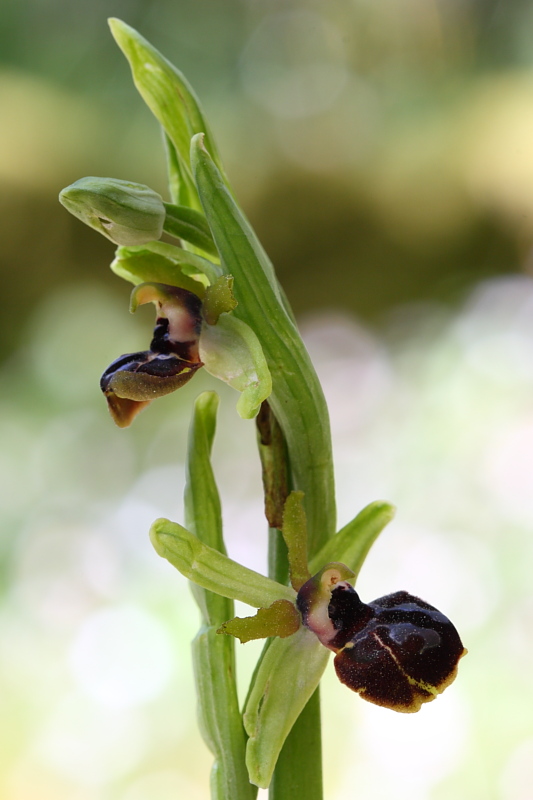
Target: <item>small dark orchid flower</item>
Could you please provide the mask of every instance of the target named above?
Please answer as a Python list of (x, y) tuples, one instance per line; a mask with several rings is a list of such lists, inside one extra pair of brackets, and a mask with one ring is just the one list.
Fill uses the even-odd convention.
[[(120, 356), (103, 373), (100, 385), (106, 397), (111, 415), (119, 427), (128, 427), (137, 414), (153, 400), (176, 390), (189, 381), (200, 367), (204, 367), (209, 374), (227, 383), (241, 393), (237, 406), (238, 413), (245, 419), (253, 418), (272, 389), (271, 375), (259, 340), (251, 328), (231, 313), (237, 304), (232, 293), (233, 277), (223, 274), (206, 288), (203, 283), (181, 276), (190, 285), (198, 284), (198, 294), (186, 288), (160, 283), (147, 282), (136, 285), (131, 297), (131, 311), (135, 311), (138, 306), (152, 301), (156, 307), (156, 322), (149, 350)], [(148, 255), (157, 265), (159, 255), (148, 250)], [(120, 253), (137, 253), (136, 248), (124, 249)], [(176, 248), (163, 244), (172, 254)]]
[(149, 350), (120, 356), (103, 373), (100, 385), (106, 397), (111, 415), (119, 427), (128, 427), (136, 415), (154, 399), (174, 391), (189, 381), (202, 364), (199, 354), (199, 339), (202, 323), (201, 311), (202, 303), (199, 297), (187, 290), (178, 287), (161, 284), (146, 283), (137, 286), (132, 295), (132, 310), (145, 303), (155, 302), (157, 310), (157, 319)]
[(423, 703), (431, 701), (456, 678), (458, 661), (466, 653), (457, 631), (449, 619), (431, 605), (402, 590), (365, 604), (346, 579), (354, 575), (345, 565), (336, 563), (328, 565), (303, 585), (298, 593), (297, 603), (304, 625), (314, 632), (322, 643), (337, 654), (333, 662), (340, 681), (370, 702), (401, 712), (417, 712)]

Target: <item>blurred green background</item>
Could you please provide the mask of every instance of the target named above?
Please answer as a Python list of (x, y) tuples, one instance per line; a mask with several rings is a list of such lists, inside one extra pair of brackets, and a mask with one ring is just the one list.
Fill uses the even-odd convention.
[[(531, 800), (533, 749), (533, 593), (533, 282), (530, 277), (533, 222), (533, 6), (524, 0), (177, 0), (102, 2), (4, 0), (0, 14), (0, 159), (3, 301), (0, 328), (0, 474), (2, 478), (0, 650), (0, 797), (4, 800), (159, 800), (206, 798), (210, 758), (196, 730), (189, 648), (198, 620), (186, 583), (151, 551), (146, 535), (152, 519), (164, 515), (182, 521), (185, 439), (192, 400), (202, 389), (215, 388), (223, 398), (215, 455), (230, 554), (264, 571), (266, 542), (252, 426), (237, 419), (234, 395), (201, 374), (177, 394), (160, 400), (125, 431), (114, 429), (98, 389), (99, 374), (118, 355), (146, 347), (153, 323), (149, 312), (127, 315), (129, 288), (108, 271), (114, 247), (70, 216), (56, 201), (60, 188), (87, 174), (145, 182), (165, 195), (164, 160), (159, 129), (133, 88), (127, 65), (107, 30), (106, 17), (117, 16), (136, 27), (184, 72), (202, 99), (241, 203), (265, 245), (296, 310), (331, 406), (341, 524), (380, 496), (398, 505), (399, 516), (376, 545), (359, 579), (365, 600), (402, 588), (420, 595), (453, 618), (470, 651), (455, 685), (437, 702), (408, 718), (368, 706), (335, 682), (330, 668), (324, 688), (326, 798), (418, 800)], [(252, 643), (238, 650), (243, 691), (257, 651)]]

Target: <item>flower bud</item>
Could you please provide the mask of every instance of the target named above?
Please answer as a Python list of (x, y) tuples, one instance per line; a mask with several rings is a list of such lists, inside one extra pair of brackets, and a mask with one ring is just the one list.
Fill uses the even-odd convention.
[(305, 625), (315, 632), (321, 642), (337, 653), (333, 663), (339, 680), (370, 702), (401, 712), (417, 712), (423, 703), (431, 701), (456, 678), (458, 661), (466, 653), (457, 631), (449, 619), (431, 605), (404, 591), (400, 591), (378, 599), (369, 604), (363, 603), (351, 585), (335, 576), (333, 581), (327, 582), (328, 572), (340, 565), (328, 565), (324, 570), (305, 584), (298, 594), (297, 603)]
[(161, 237), (166, 213), (161, 196), (147, 186), (111, 178), (86, 177), (63, 189), (59, 196), (60, 202), (75, 216), (91, 227), (97, 230), (116, 244), (128, 246), (141, 245)]

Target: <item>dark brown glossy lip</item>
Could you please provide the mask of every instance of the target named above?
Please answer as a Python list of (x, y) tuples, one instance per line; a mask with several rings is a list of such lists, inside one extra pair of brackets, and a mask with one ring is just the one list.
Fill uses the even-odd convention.
[[(322, 643), (336, 653), (334, 663), (337, 674), (341, 682), (370, 702), (401, 712), (417, 712), (423, 703), (431, 701), (455, 679), (459, 660), (466, 652), (456, 629), (449, 619), (433, 606), (405, 591), (394, 592), (365, 605), (350, 584), (344, 580), (333, 587), (328, 601), (321, 594), (316, 575), (299, 590), (297, 604), (304, 624), (316, 633)], [(317, 610), (326, 602), (330, 631)]]
[[(334, 661), (336, 671), (340, 681), (369, 701), (398, 711), (415, 712), (425, 703), (432, 700), (455, 679), (459, 660), (466, 652), (456, 629), (449, 619), (428, 603), (404, 591), (400, 591), (371, 602), (364, 613), (360, 607), (355, 615), (357, 620), (343, 626), (334, 643), (341, 646)], [(335, 614), (339, 615), (339, 606), (332, 597)]]
[(189, 318), (188, 328), (193, 338), (188, 341), (176, 341), (171, 338), (169, 320), (164, 316), (158, 316), (156, 322), (149, 350), (119, 356), (104, 372), (100, 380), (100, 387), (107, 399), (109, 411), (118, 427), (128, 427), (138, 413), (154, 399), (177, 390), (191, 379), (197, 370), (203, 365), (199, 355), (199, 335), (201, 328), (201, 300), (191, 292), (175, 287), (163, 286), (175, 297), (181, 311), (185, 311)]

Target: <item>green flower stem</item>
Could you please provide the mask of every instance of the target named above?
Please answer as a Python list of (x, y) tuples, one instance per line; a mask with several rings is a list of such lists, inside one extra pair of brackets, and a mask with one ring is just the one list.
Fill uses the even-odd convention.
[[(322, 390), (300, 336), (285, 307), (272, 267), (253, 231), (237, 206), (203, 144), (203, 138), (199, 135), (193, 138), (191, 149), (191, 162), (198, 192), (225, 270), (235, 276), (235, 295), (239, 304), (235, 311), (259, 336), (272, 375), (273, 387), (269, 403), (286, 439), (292, 480), (295, 488), (304, 492), (308, 527), (308, 549), (311, 556), (323, 546), (335, 529), (335, 503), (329, 418)], [(305, 790), (311, 789), (312, 794), (288, 794), (283, 779), (275, 780), (270, 795), (273, 800), (319, 800), (322, 796), (320, 728), (320, 707), (318, 693), (303, 721), (296, 722), (305, 704), (301, 705), (289, 725), (273, 740), (264, 729), (256, 740), (278, 755), (281, 774), (311, 774), (311, 779)], [(286, 572), (284, 551), (277, 539), (278, 534), (271, 532), (270, 536), (276, 555), (271, 559), (277, 576)], [(263, 664), (277, 646), (275, 641), (266, 652), (254, 682), (260, 693), (264, 688), (261, 681)], [(279, 747), (295, 722), (293, 733), (286, 750), (279, 751)], [(293, 744), (301, 739), (308, 747), (300, 748)], [(306, 699), (310, 697), (317, 685), (317, 680)], [(294, 761), (295, 753), (301, 756), (301, 761)], [(250, 742), (248, 752), (255, 752)]]
[[(202, 614), (202, 625), (192, 646), (200, 725), (203, 736), (215, 758), (211, 774), (211, 795), (214, 800), (254, 800), (256, 793), (255, 787), (249, 783), (245, 760), (246, 739), (239, 707), (235, 678), (236, 670), (233, 637), (217, 635), (217, 628), (234, 615), (233, 601), (193, 584), (193, 590)], [(186, 523), (202, 541), (224, 554), (225, 548), (223, 539), (220, 501), (210, 461), (210, 454), (215, 431), (218, 395), (206, 392), (197, 399), (189, 437), (185, 503)]]
[(157, 553), (165, 558), (187, 578), (203, 588), (234, 600), (239, 600), (256, 608), (267, 607), (280, 598), (295, 602), (296, 594), (293, 590), (241, 565), (209, 546), (202, 543), (200, 539), (177, 523), (161, 518), (154, 522), (150, 531), (150, 538)]
[(234, 292), (239, 304), (234, 313), (250, 325), (259, 337), (272, 375), (273, 387), (269, 403), (283, 431), (287, 444), (294, 488), (304, 492), (309, 534), (309, 553), (313, 556), (335, 530), (335, 505), (329, 417), (322, 390), (298, 331), (285, 310), (271, 265), (253, 231), (229, 192), (222, 176), (204, 146), (203, 137), (197, 134), (192, 140), (191, 161), (196, 184), (205, 214), (221, 257), (223, 269), (235, 277)]
[[(290, 798), (305, 798), (309, 800), (319, 800), (322, 796), (322, 752), (320, 718), (320, 689), (317, 687), (289, 733), (275, 767), (269, 790), (269, 797), (278, 800), (290, 800)], [(306, 769), (295, 769), (295, 765), (306, 764)]]
[[(271, 760), (275, 765), (269, 789), (270, 800), (322, 800), (322, 760), (320, 699), (318, 683), (321, 672), (314, 676), (308, 691), (312, 694), (287, 735), (284, 726), (284, 717), (278, 719), (278, 730), (258, 728), (255, 744), (250, 746), (250, 758), (254, 758), (252, 748), (259, 753), (264, 747), (263, 738), (271, 739), (266, 746), (270, 748)], [(263, 405), (257, 418), (258, 446), (262, 467), (265, 498), (265, 512), (269, 525), (269, 577), (285, 584), (289, 578), (288, 548), (281, 530), (290, 484), (290, 470), (286, 445), (281, 429), (267, 401)], [(251, 681), (245, 709), (249, 708), (251, 698), (264, 697), (276, 690), (263, 666), (263, 660), (273, 640), (269, 640), (261, 655)], [(292, 663), (289, 674), (282, 677), (295, 685), (300, 679), (298, 661)], [(302, 707), (299, 698), (293, 697), (298, 709)]]

